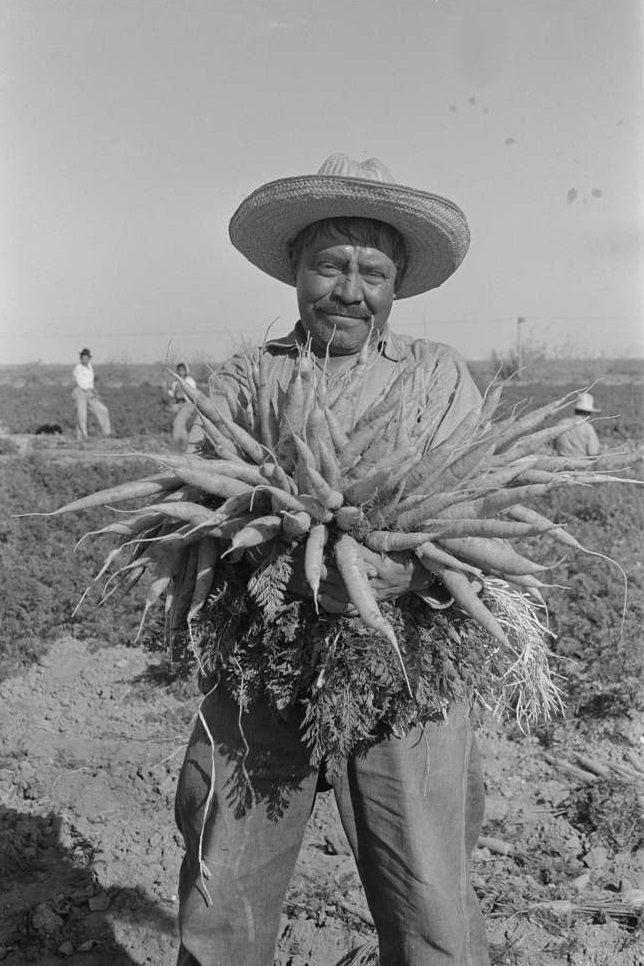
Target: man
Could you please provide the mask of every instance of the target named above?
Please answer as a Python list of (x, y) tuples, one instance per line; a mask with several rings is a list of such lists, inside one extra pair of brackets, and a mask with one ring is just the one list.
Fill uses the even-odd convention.
[(182, 362), (176, 366), (177, 375), (181, 378), (174, 380), (168, 392), (171, 402), (171, 410), (173, 414), (172, 439), (179, 450), (185, 449), (188, 443), (189, 431), (194, 419), (194, 408), (187, 398), (182, 385), (182, 381), (193, 388), (197, 388), (195, 380), (189, 373), (187, 365)]
[(100, 430), (103, 436), (111, 436), (110, 418), (108, 408), (97, 396), (94, 387), (95, 379), (90, 350), (84, 347), (79, 354), (80, 361), (76, 365), (73, 370), (74, 389), (72, 395), (76, 405), (76, 437), (83, 440), (88, 439), (87, 418), (88, 409), (93, 413), (99, 424)]
[(601, 447), (595, 430), (589, 421), (591, 414), (601, 412), (594, 405), (594, 399), (591, 393), (585, 392), (578, 395), (575, 403), (574, 414), (579, 417), (578, 423), (555, 439), (554, 446), (557, 455), (567, 457), (594, 457), (600, 455)]
[[(300, 737), (301, 716), (296, 711), (278, 720), (260, 700), (244, 715), (217, 681), (206, 681), (200, 714), (186, 754), (177, 790), (176, 815), (186, 846), (180, 882), (180, 966), (272, 966), (282, 904), (318, 789), (332, 787), (378, 932), (381, 966), (487, 966), (488, 956), (483, 920), (467, 874), (468, 858), (480, 831), (483, 808), (483, 786), (477, 749), (465, 705), (452, 707), (444, 720), (416, 727), (404, 735), (378, 734), (366, 752), (348, 757), (334, 774), (312, 767), (309, 750)], [(396, 184), (380, 161), (353, 162), (343, 155), (333, 155), (314, 176), (288, 178), (262, 186), (242, 203), (229, 224), (232, 243), (258, 268), (296, 288), (299, 318), (292, 332), (263, 346), (275, 400), (285, 391), (303, 346), (310, 344), (317, 365), (326, 369), (331, 389), (349, 379), (368, 347), (370, 370), (355, 410), (357, 418), (396, 375), (414, 363), (413, 392), (419, 403), (437, 396), (444, 401), (431, 446), (444, 440), (481, 401), (464, 363), (450, 347), (393, 334), (387, 324), (394, 301), (438, 287), (456, 270), (468, 250), (469, 233), (463, 212), (444, 198)], [(372, 585), (380, 599), (427, 587), (428, 577), (409, 562), (373, 556)], [(224, 408), (231, 393), (243, 399), (250, 371), (241, 354), (218, 370), (217, 404)], [(318, 599), (325, 611), (351, 613), (341, 581), (329, 563)], [(232, 792), (240, 760), (253, 775), (254, 805), (241, 811)], [(282, 810), (268, 810), (265, 793), (279, 783), (285, 791)], [(304, 593), (296, 578), (292, 590)]]

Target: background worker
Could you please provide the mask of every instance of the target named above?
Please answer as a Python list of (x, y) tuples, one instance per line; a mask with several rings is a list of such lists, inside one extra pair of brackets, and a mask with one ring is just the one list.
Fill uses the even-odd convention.
[(79, 354), (80, 360), (73, 369), (74, 388), (72, 394), (76, 407), (76, 435), (78, 439), (88, 439), (87, 416), (88, 408), (97, 419), (102, 436), (110, 436), (112, 432), (108, 408), (98, 397), (95, 390), (95, 376), (93, 367), (91, 363), (91, 354), (89, 349), (83, 348)]
[[(190, 429), (195, 417), (195, 412), (194, 408), (186, 396), (180, 381), (175, 379), (168, 391), (170, 402), (171, 411), (173, 415), (172, 438), (178, 449), (186, 449)], [(180, 362), (176, 368), (177, 373), (185, 383), (194, 388), (198, 388), (194, 379), (190, 374), (187, 364)]]
[(594, 405), (594, 398), (588, 391), (579, 395), (575, 402), (574, 414), (579, 417), (578, 423), (557, 437), (554, 442), (554, 449), (558, 455), (566, 457), (593, 457), (599, 455), (601, 451), (601, 446), (596, 432), (589, 420), (591, 414), (601, 412)]
[[(176, 816), (187, 849), (181, 868), (179, 966), (272, 966), (282, 904), (318, 790), (332, 788), (378, 933), (381, 966), (485, 966), (489, 963), (483, 918), (468, 873), (469, 856), (482, 826), (484, 794), (481, 769), (466, 697), (400, 734), (380, 730), (360, 753), (350, 753), (336, 771), (312, 766), (310, 748), (303, 742), (299, 706), (275, 713), (264, 692), (243, 713), (221, 680), (203, 680), (204, 700), (187, 750), (177, 789)], [(311, 347), (314, 365), (327, 374), (330, 391), (341, 390), (366, 354), (369, 374), (355, 403), (357, 418), (400, 373), (411, 372), (410, 388), (421, 409), (432, 399), (437, 410), (436, 429), (429, 448), (448, 438), (481, 401), (464, 362), (451, 347), (392, 333), (387, 322), (395, 299), (416, 295), (440, 285), (458, 268), (470, 245), (467, 221), (457, 205), (439, 196), (396, 184), (378, 159), (357, 163), (342, 155), (332, 155), (316, 175), (288, 178), (262, 186), (243, 201), (229, 224), (232, 243), (259, 269), (295, 287), (299, 319), (290, 333), (263, 345), (265, 366), (274, 399), (282, 399), (305, 345)], [(431, 578), (411, 561), (373, 555), (372, 587), (381, 600), (429, 586)], [(218, 368), (214, 394), (218, 409), (230, 412), (227, 401), (247, 398), (249, 363), (242, 353)], [(350, 613), (346, 592), (329, 560), (318, 598), (325, 613)], [(239, 799), (239, 764), (252, 777), (253, 801), (247, 809)], [(262, 644), (254, 638), (235, 642), (252, 656)], [(280, 809), (269, 808), (277, 793)], [(416, 408), (407, 417), (415, 423)]]

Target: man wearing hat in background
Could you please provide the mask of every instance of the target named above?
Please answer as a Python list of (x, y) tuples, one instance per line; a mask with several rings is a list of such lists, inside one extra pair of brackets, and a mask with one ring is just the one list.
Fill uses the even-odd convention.
[(93, 413), (97, 420), (103, 436), (111, 436), (110, 418), (108, 408), (97, 396), (94, 388), (95, 378), (94, 371), (91, 361), (91, 354), (89, 349), (83, 348), (79, 354), (80, 360), (73, 369), (74, 388), (72, 394), (76, 407), (76, 437), (83, 440), (88, 438), (87, 417), (88, 409)]
[(600, 412), (594, 405), (593, 395), (588, 392), (583, 392), (576, 398), (574, 412), (579, 418), (577, 425), (573, 426), (555, 439), (554, 447), (557, 454), (566, 457), (593, 457), (599, 455), (601, 448), (597, 434), (589, 419), (592, 414)]
[[(414, 727), (406, 734), (378, 733), (366, 750), (348, 756), (337, 773), (311, 767), (310, 751), (302, 740), (297, 708), (278, 719), (261, 699), (243, 713), (218, 681), (205, 680), (199, 717), (188, 746), (177, 790), (176, 817), (186, 845), (180, 880), (180, 966), (272, 966), (282, 904), (318, 790), (332, 788), (378, 933), (381, 966), (485, 966), (489, 963), (483, 918), (469, 878), (468, 861), (481, 827), (484, 799), (481, 769), (466, 702), (447, 708), (444, 718)], [(342, 155), (332, 155), (316, 174), (283, 179), (260, 187), (239, 206), (230, 223), (231, 242), (256, 267), (296, 289), (299, 318), (291, 332), (263, 345), (274, 395), (285, 392), (302, 348), (308, 344), (334, 387), (347, 382), (368, 346), (370, 373), (357, 404), (356, 419), (399, 373), (414, 366), (413, 394), (421, 407), (426, 399), (441, 399), (442, 409), (430, 447), (440, 444), (481, 401), (464, 361), (448, 346), (395, 334), (387, 322), (394, 302), (438, 287), (458, 268), (469, 246), (466, 218), (455, 204), (439, 196), (397, 184), (377, 158), (359, 164)], [(379, 600), (427, 588), (432, 578), (414, 563), (373, 555), (371, 582)], [(218, 369), (214, 396), (224, 412), (232, 393), (242, 400), (249, 373), (242, 353)], [(351, 614), (343, 586), (330, 564), (320, 588), (319, 603), (326, 612)], [(252, 770), (254, 795), (250, 808), (240, 809), (234, 790), (241, 760)], [(283, 810), (269, 811), (261, 792), (278, 785), (283, 791)], [(303, 578), (295, 578), (292, 591), (306, 595)]]

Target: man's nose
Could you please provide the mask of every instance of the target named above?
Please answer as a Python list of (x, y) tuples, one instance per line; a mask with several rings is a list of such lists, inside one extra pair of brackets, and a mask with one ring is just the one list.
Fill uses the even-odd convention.
[(362, 302), (363, 298), (363, 294), (360, 276), (358, 272), (348, 271), (339, 278), (335, 290), (335, 295), (347, 304)]

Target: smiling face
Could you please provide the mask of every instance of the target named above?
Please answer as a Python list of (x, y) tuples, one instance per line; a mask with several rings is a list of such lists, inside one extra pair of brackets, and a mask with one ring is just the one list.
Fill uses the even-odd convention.
[(340, 235), (329, 226), (316, 233), (299, 254), (296, 270), (296, 290), (301, 322), (310, 339), (315, 355), (323, 356), (328, 349), (330, 355), (349, 355), (358, 353), (367, 339), (382, 332), (389, 316), (395, 292), (396, 268), (394, 247), (384, 233), (379, 239), (377, 247), (356, 221), (356, 229), (350, 240)]

